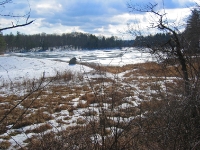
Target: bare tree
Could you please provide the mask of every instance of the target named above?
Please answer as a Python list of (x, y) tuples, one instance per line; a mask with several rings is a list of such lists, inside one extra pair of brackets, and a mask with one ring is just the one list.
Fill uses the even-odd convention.
[(157, 11), (156, 8), (158, 4), (154, 4), (150, 3), (143, 7), (139, 7), (135, 5), (131, 4), (128, 4), (128, 6), (132, 11), (136, 11), (146, 13), (150, 13), (154, 15), (154, 19), (153, 17), (154, 22), (150, 22), (151, 26), (150, 25), (150, 29), (157, 29), (167, 33), (169, 33), (172, 35), (170, 40), (165, 43), (159, 47), (153, 47), (150, 45), (148, 46), (152, 49), (151, 53), (156, 54), (158, 54), (158, 52), (162, 52), (162, 54), (167, 54), (167, 56), (172, 55), (175, 57), (173, 58), (178, 58), (178, 60), (181, 66), (181, 69), (185, 86), (185, 94), (188, 95), (190, 94), (190, 90), (189, 73), (187, 67), (188, 62), (187, 61), (187, 57), (184, 52), (184, 48), (182, 40), (183, 40), (183, 36), (182, 38), (180, 32), (177, 27), (178, 26), (170, 26), (168, 23), (168, 22), (165, 11), (161, 12)]
[[(163, 65), (163, 71), (169, 67), (173, 67), (178, 75), (174, 76), (180, 81), (183, 82), (184, 86), (183, 90), (174, 83), (171, 87), (173, 93), (168, 93), (166, 88), (166, 94), (161, 98), (165, 101), (165, 105), (159, 110), (152, 110), (153, 113), (148, 113), (148, 118), (146, 123), (150, 124), (151, 121), (155, 123), (156, 131), (152, 127), (150, 133), (145, 133), (153, 139), (153, 135), (155, 138), (152, 142), (160, 140), (161, 141), (156, 144), (167, 145), (171, 148), (168, 149), (198, 149), (200, 142), (198, 137), (199, 135), (199, 119), (200, 115), (199, 110), (200, 110), (199, 97), (199, 89), (200, 89), (199, 85), (200, 63), (199, 54), (197, 53), (190, 54), (188, 48), (193, 46), (188, 46), (189, 44), (184, 35), (178, 28), (178, 26), (169, 23), (167, 18), (167, 14), (165, 10), (157, 10), (157, 4), (150, 3), (144, 6), (140, 6), (130, 3), (128, 5), (131, 11), (136, 11), (142, 13), (147, 13), (151, 14), (151, 18), (152, 22), (149, 22), (150, 26), (147, 28), (150, 30), (158, 29), (157, 30), (165, 33), (169, 33), (171, 38), (166, 42), (156, 46), (150, 45), (147, 46), (152, 54), (156, 56), (160, 61)], [(131, 31), (134, 35), (138, 35), (138, 32), (133, 29)], [(154, 122), (162, 122), (164, 123), (161, 125)], [(180, 88), (178, 94), (174, 91), (178, 91), (177, 88)], [(157, 137), (162, 137), (162, 140)], [(171, 103), (173, 100), (173, 104)], [(185, 143), (181, 142), (184, 141)]]

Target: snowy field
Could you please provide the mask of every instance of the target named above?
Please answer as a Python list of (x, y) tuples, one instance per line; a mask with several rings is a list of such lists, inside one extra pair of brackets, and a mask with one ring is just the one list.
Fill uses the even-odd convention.
[[(3, 82), (7, 82), (11, 81), (13, 82), (20, 81), (18, 82), (23, 81), (27, 79), (37, 79), (43, 76), (43, 75), (46, 77), (55, 76), (57, 72), (64, 72), (70, 70), (76, 72), (80, 72), (83, 66), (77, 65), (73, 66), (69, 66), (68, 63), (64, 62), (55, 61), (46, 59), (30, 58), (25, 57), (11, 56), (7, 55), (5, 56), (1, 56), (0, 59), (0, 77), (1, 83)], [(91, 70), (87, 67), (84, 67), (85, 70)]]
[(63, 51), (43, 52), (39, 52), (17, 53), (11, 53), (0, 56), (0, 79), (1, 83), (7, 82), (11, 82), (22, 81), (28, 79), (39, 78), (45, 75), (46, 77), (53, 76), (58, 72), (64, 72), (70, 70), (74, 72), (87, 71), (91, 70), (90, 68), (81, 66), (80, 65), (70, 66), (69, 67), (68, 62), (71, 58), (76, 57), (79, 62), (98, 63), (104, 65), (111, 65), (122, 66), (128, 64), (132, 64), (144, 62), (153, 60), (149, 53), (143, 53), (133, 48), (131, 49), (126, 48), (122, 49), (104, 50), (80, 51)]

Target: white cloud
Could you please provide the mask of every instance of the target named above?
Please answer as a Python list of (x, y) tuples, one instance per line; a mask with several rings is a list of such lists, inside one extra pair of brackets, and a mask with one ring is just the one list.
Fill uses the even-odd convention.
[[(80, 32), (86, 32), (91, 33), (97, 35), (104, 35), (108, 36), (115, 35), (122, 36), (121, 32), (124, 32), (128, 29), (126, 25), (131, 23), (134, 28), (138, 30), (139, 29), (144, 30), (148, 27), (150, 22), (155, 22), (155, 19), (152, 19), (153, 16), (149, 14), (141, 14), (137, 13), (133, 14), (128, 13), (128, 9), (126, 5), (129, 1), (119, 0), (117, 3), (116, 0), (107, 0), (109, 1), (95, 0), (91, 1), (91, 0), (50, 0), (29, 0), (31, 9), (31, 15), (29, 20), (36, 19), (33, 24), (28, 26), (11, 30), (5, 31), (4, 33), (16, 32), (17, 30), (23, 33), (28, 34), (43, 33), (41, 32), (50, 33), (63, 33), (75, 31)], [(183, 18), (189, 14), (189, 9), (166, 9), (167, 14), (167, 18), (169, 21), (173, 21), (177, 23), (184, 23)], [(1, 21), (2, 24), (7, 25), (11, 23), (11, 20), (5, 20), (5, 19)], [(132, 0), (132, 2), (139, 2), (148, 3), (148, 1), (142, 0)], [(160, 3), (163, 0), (153, 0)], [(191, 0), (182, 0), (186, 5), (186, 2)], [(180, 3), (181, 3), (181, 0), (175, 0)], [(173, 0), (170, 0), (171, 5)], [(169, 2), (168, 0), (164, 1)], [(26, 1), (22, 0), (20, 1)]]
[(184, 6), (188, 3), (192, 3), (196, 1), (194, 0), (172, 0), (172, 2), (177, 3), (181, 6)]
[(49, 14), (61, 11), (63, 9), (61, 4), (53, 2), (50, 2), (46, 3), (39, 3), (32, 8), (40, 15), (43, 15), (47, 13)]
[(7, 26), (12, 26), (12, 20), (10, 19), (0, 18), (0, 23), (1, 21), (0, 28), (9, 27)]
[[(159, 17), (152, 13), (145, 13), (141, 14), (135, 14), (129, 15), (131, 14), (125, 14), (117, 16), (116, 15), (116, 20), (125, 20), (130, 23), (129, 26), (129, 28), (131, 31), (136, 33), (136, 32), (140, 31), (141, 34), (154, 34), (158, 32), (159, 31), (155, 28), (151, 28), (151, 27), (156, 25), (158, 22), (160, 18)], [(172, 28), (176, 27), (181, 31), (183, 31), (184, 27), (185, 27), (187, 18), (190, 14), (191, 13), (189, 8), (180, 8), (176, 9), (170, 9), (160, 10), (160, 13), (166, 13), (166, 15), (163, 19), (163, 21), (167, 21), (164, 23), (168, 23), (167, 25)]]

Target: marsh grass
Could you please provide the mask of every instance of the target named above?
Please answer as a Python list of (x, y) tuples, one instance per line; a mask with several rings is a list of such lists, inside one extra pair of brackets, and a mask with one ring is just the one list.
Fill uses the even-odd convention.
[[(27, 130), (25, 134), (32, 133), (37, 134), (26, 141), (28, 149), (48, 149), (52, 147), (55, 149), (73, 149), (73, 147), (87, 149), (132, 149), (148, 149), (148, 144), (155, 148), (161, 148), (156, 139), (156, 134), (151, 138), (150, 131), (159, 125), (164, 125), (168, 121), (158, 116), (155, 120), (151, 117), (157, 112), (173, 106), (174, 99), (179, 100), (183, 84), (174, 68), (170, 66), (164, 67), (153, 62), (141, 63), (143, 64), (126, 65), (121, 67), (109, 66), (102, 66), (94, 64), (84, 64), (97, 70), (93, 73), (100, 75), (100, 77), (94, 77), (87, 80), (80, 74), (75, 75), (70, 72), (58, 73), (56, 77), (52, 78), (43, 79), (44, 83), (51, 81), (48, 85), (43, 88), (38, 90), (27, 97), (12, 111), (0, 125), (1, 129), (0, 133), (4, 133), (8, 130), (7, 126), (12, 124), (14, 129), (22, 128), (30, 125), (42, 123), (43, 124), (33, 129)], [(15, 93), (10, 95), (0, 97), (0, 115), (3, 116), (19, 102), (25, 96), (19, 96)], [(45, 131), (58, 131), (55, 127), (47, 122), (54, 119), (60, 126), (65, 125), (69, 126), (61, 132), (49, 132), (45, 133)], [(30, 87), (40, 84), (32, 81), (24, 81), (22, 86)], [(80, 115), (73, 117), (79, 109), (85, 110)], [(113, 77), (106, 77), (106, 72), (113, 73)], [(56, 119), (61, 115), (62, 111), (66, 111), (66, 114), (62, 114), (63, 119)], [(124, 73), (123, 77), (119, 78), (118, 73)], [(96, 137), (95, 141), (91, 140), (92, 135)], [(68, 123), (72, 120), (73, 126)], [(1, 139), (8, 140), (5, 138), (1, 137)], [(137, 106), (133, 104), (137, 102)], [(2, 144), (6, 146), (6, 142)], [(168, 95), (166, 98), (166, 91)], [(147, 118), (149, 118), (149, 123)]]
[(44, 124), (39, 126), (31, 130), (26, 130), (25, 134), (26, 133), (42, 133), (50, 129), (52, 129), (52, 126), (50, 124), (46, 123)]
[(7, 141), (1, 141), (0, 144), (0, 149), (8, 149), (11, 145), (11, 143), (10, 142), (6, 140)]

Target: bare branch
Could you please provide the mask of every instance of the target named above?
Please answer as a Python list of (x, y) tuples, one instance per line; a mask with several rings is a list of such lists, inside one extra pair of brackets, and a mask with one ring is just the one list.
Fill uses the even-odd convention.
[(1, 32), (4, 30), (13, 29), (14, 28), (26, 26), (34, 22), (34, 20), (30, 21), (30, 22), (18, 25), (14, 25), (14, 26), (7, 27), (0, 29), (0, 33)]
[[(4, 14), (0, 14), (0, 16), (5, 17), (11, 18), (15, 19), (17, 23), (15, 25), (12, 21), (11, 24), (11, 25), (7, 27), (1, 28), (0, 27), (0, 32), (4, 31), (2, 30), (14, 29), (12, 28), (22, 27), (30, 24), (34, 22), (34, 20), (30, 21), (28, 21), (30, 17), (31, 8), (30, 7), (30, 3), (29, 5), (29, 9), (28, 13), (27, 13), (23, 15), (15, 15), (12, 13)], [(0, 5), (4, 5), (10, 3), (12, 3), (12, 0), (6, 0), (2, 2), (0, 2)], [(17, 24), (19, 23), (19, 19), (21, 18), (25, 18), (26, 20), (26, 22), (25, 23)], [(27, 0), (28, 2), (29, 4), (29, 1)]]
[(0, 5), (6, 5), (4, 4), (10, 3), (13, 1), (11, 0), (7, 0), (0, 2)]

